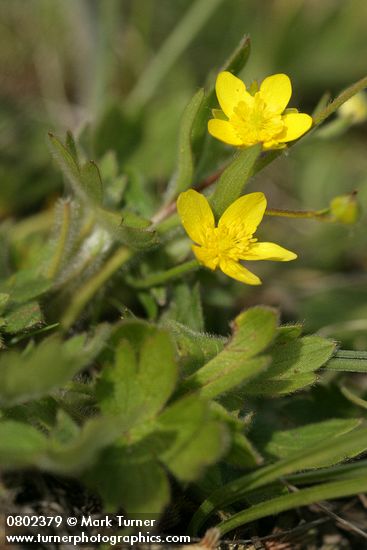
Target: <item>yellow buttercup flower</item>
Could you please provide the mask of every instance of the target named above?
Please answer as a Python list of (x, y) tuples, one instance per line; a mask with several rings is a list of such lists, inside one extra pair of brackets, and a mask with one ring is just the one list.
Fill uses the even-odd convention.
[(219, 73), (216, 83), (216, 92), (221, 110), (213, 110), (214, 119), (208, 121), (208, 131), (214, 137), (230, 145), (241, 147), (248, 147), (261, 142), (264, 149), (273, 149), (285, 147), (287, 142), (297, 139), (311, 128), (312, 122), (312, 117), (304, 113), (300, 113), (295, 109), (286, 109), (292, 93), (290, 78), (284, 74), (275, 74), (264, 79), (256, 93), (250, 93), (243, 82), (228, 71)]
[(216, 227), (213, 212), (205, 196), (193, 190), (189, 190), (179, 195), (177, 202), (177, 209), (183, 225), (187, 233), (195, 244), (191, 247), (199, 262), (212, 270), (219, 268), (227, 275), (242, 282), (252, 285), (261, 285), (261, 280), (255, 275), (238, 262), (242, 260), (264, 260), (289, 261), (297, 258), (296, 254), (274, 243), (266, 242), (259, 243), (253, 236), (264, 215), (267, 203), (264, 193), (256, 192), (242, 196), (230, 205), (223, 214)]

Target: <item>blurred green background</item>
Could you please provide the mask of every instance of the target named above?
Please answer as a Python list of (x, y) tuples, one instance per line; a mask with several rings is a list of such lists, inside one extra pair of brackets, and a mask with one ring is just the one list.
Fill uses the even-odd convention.
[[(246, 83), (276, 72), (285, 72), (291, 77), (294, 89), (292, 105), (311, 113), (326, 90), (333, 95), (367, 73), (367, 2), (363, 0), (96, 0), (0, 0), (0, 7), (0, 218), (18, 220), (50, 207), (62, 192), (62, 178), (53, 163), (46, 142), (47, 130), (60, 135), (68, 128), (79, 136), (89, 157), (100, 161), (110, 149), (116, 149), (119, 173), (138, 180), (151, 198), (136, 193), (129, 197), (145, 215), (150, 215), (158, 205), (160, 197), (175, 168), (178, 130), (183, 108), (197, 88), (213, 80), (222, 63), (245, 32), (252, 38), (252, 56), (242, 75)], [(351, 227), (304, 220), (267, 219), (258, 235), (264, 240), (273, 240), (299, 253), (299, 261), (281, 265), (264, 262), (253, 269), (264, 279), (264, 286), (255, 289), (235, 283), (220, 275), (203, 272), (200, 278), (209, 289), (204, 298), (208, 328), (222, 332), (228, 330), (227, 321), (243, 306), (265, 303), (281, 307), (284, 321), (302, 320), (309, 331), (321, 330), (322, 334), (336, 338), (346, 347), (367, 349), (367, 265), (365, 219)], [(333, 196), (358, 189), (362, 207), (367, 197), (367, 126), (365, 122), (331, 139), (321, 139), (316, 133), (307, 138), (254, 179), (248, 190), (263, 190), (272, 208), (318, 209), (326, 207)], [(202, 167), (202, 176), (212, 172), (230, 152), (224, 145), (212, 143), (211, 161)]]

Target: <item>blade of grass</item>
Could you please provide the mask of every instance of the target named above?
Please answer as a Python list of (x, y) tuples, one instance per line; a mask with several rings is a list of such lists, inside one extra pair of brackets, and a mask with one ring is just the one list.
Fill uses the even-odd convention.
[(126, 103), (127, 109), (141, 109), (152, 97), (168, 72), (182, 53), (193, 40), (200, 31), (223, 0), (196, 0), (188, 10), (163, 44), (144, 72), (129, 96)]
[(367, 490), (367, 476), (324, 484), (322, 484), (312, 487), (269, 500), (265, 502), (255, 505), (248, 509), (235, 514), (230, 518), (220, 523), (217, 527), (220, 531), (222, 535), (252, 521), (271, 515), (275, 515), (287, 510), (300, 506), (304, 506), (328, 499), (345, 497), (360, 493)]
[(239, 501), (245, 495), (253, 490), (273, 482), (292, 473), (314, 467), (314, 464), (326, 462), (332, 460), (342, 460), (349, 456), (354, 456), (364, 451), (367, 446), (367, 428), (361, 428), (334, 439), (332, 447), (329, 441), (322, 442), (306, 450), (296, 453), (292, 456), (238, 478), (214, 491), (202, 504), (192, 518), (189, 528), (190, 533), (196, 534), (205, 521), (215, 510)]

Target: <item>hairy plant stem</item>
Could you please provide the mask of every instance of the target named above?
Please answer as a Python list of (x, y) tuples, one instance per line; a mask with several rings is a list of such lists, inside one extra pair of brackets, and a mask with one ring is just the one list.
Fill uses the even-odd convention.
[(154, 286), (158, 286), (183, 275), (187, 273), (196, 270), (201, 266), (197, 260), (190, 260), (172, 268), (165, 271), (159, 272), (140, 280), (135, 280), (132, 278), (127, 279), (128, 283), (133, 287), (138, 289), (142, 289), (149, 288)]
[(61, 326), (66, 330), (70, 328), (89, 301), (97, 292), (106, 281), (125, 263), (130, 259), (133, 253), (132, 251), (125, 247), (119, 247), (104, 265), (101, 270), (96, 273), (92, 278), (88, 280), (78, 294), (74, 296), (73, 300), (63, 315), (61, 322)]

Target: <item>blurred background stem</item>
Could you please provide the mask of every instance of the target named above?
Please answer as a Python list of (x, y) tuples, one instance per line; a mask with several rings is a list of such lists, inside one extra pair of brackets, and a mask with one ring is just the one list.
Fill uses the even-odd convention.
[(126, 102), (127, 108), (138, 109), (142, 108), (152, 97), (158, 88), (167, 73), (177, 60), (180, 55), (193, 40), (200, 31), (223, 0), (196, 0), (192, 5), (165, 41), (136, 84)]

